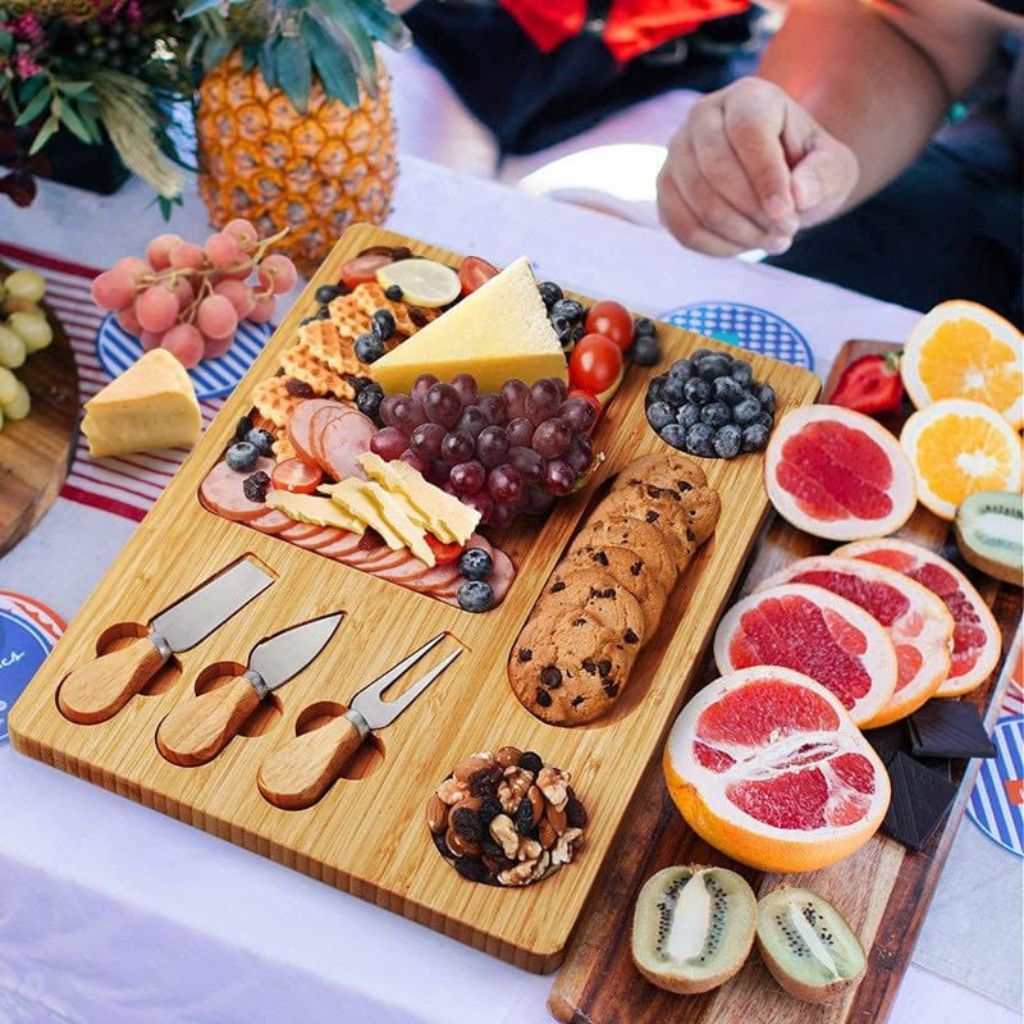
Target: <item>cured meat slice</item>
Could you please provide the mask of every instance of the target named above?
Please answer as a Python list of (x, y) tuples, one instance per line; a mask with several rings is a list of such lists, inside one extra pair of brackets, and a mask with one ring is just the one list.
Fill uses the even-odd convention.
[(271, 475), (275, 464), (271, 458), (259, 458), (250, 471), (238, 472), (232, 469), (223, 460), (213, 467), (200, 485), (200, 499), (206, 508), (216, 514), (233, 521), (245, 522), (257, 519), (268, 511), (264, 502), (252, 502), (245, 495), (243, 487), (245, 479), (254, 473), (262, 471)]
[(320, 531), (321, 527), (315, 525), (298, 522), (294, 523), (277, 535), (282, 539), (294, 543), (306, 540), (315, 534)]
[(271, 535), (278, 534), (293, 524), (293, 520), (276, 509), (272, 509), (246, 524), (260, 532)]
[(386, 549), (378, 555), (358, 566), (362, 571), (377, 575), (386, 570), (402, 565), (411, 559), (416, 559), (405, 547), (397, 550)]
[(492, 554), (494, 567), (489, 581), (493, 589), (495, 604), (499, 603), (503, 600), (516, 576), (515, 566), (507, 555), (499, 549), (494, 549)]
[(293, 540), (296, 545), (306, 549), (317, 551), (324, 546), (336, 540), (342, 531), (336, 527), (317, 527), (314, 532), (306, 536)]
[(339, 402), (329, 399), (314, 399), (304, 401), (298, 405), (288, 421), (287, 430), (288, 438), (301, 457), (308, 462), (315, 464), (314, 456), (312, 451), (311, 428), (313, 416), (320, 410), (333, 407), (343, 409), (347, 408)]
[(310, 450), (314, 461), (319, 465), (323, 465), (324, 457), (321, 441), (327, 426), (335, 420), (356, 412), (352, 407), (338, 403), (333, 403), (329, 406), (321, 407), (314, 412), (310, 426)]
[(367, 478), (358, 461), (359, 456), (369, 451), (370, 441), (376, 431), (373, 422), (361, 413), (355, 412), (333, 420), (326, 426), (320, 439), (323, 456), (321, 468), (337, 482), (352, 477)]
[(422, 593), (435, 594), (450, 590), (454, 584), (462, 580), (458, 561), (436, 566), (420, 577), (407, 583), (410, 588)]
[(336, 540), (318, 549), (318, 553), (333, 559), (343, 560), (358, 548), (362, 535), (342, 530)]
[(368, 529), (359, 537), (357, 545), (351, 550), (340, 556), (333, 556), (351, 567), (360, 568), (365, 564), (379, 557), (383, 551), (389, 551), (382, 539), (374, 532)]

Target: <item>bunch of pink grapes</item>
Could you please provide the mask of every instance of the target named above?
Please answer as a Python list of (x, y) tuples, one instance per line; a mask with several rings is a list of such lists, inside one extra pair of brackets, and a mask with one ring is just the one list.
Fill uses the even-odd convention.
[(557, 498), (570, 493), (595, 462), (591, 433), (596, 417), (594, 406), (580, 397), (567, 397), (565, 382), (549, 377), (528, 385), (517, 378), (505, 382), (499, 392), (480, 394), (474, 376), (462, 373), (446, 384), (429, 373), (418, 377), (409, 394), (391, 394), (382, 401), (379, 414), (384, 425), (370, 441), (370, 449), (385, 460), (401, 459), (416, 468), (425, 478), (481, 512), (481, 522), (503, 529), (520, 513), (544, 515)]
[(261, 239), (253, 223), (239, 217), (208, 237), (202, 246), (185, 241), (178, 234), (166, 233), (153, 238), (146, 247), (145, 258), (123, 257), (93, 281), (92, 296), (99, 307), (113, 311), (122, 329), (139, 338), (145, 351), (161, 346), (173, 354), (188, 369), (204, 358), (219, 357), (229, 350), (241, 320), (266, 323), (275, 313), (276, 297), (293, 289), (297, 279), (296, 268), (288, 257), (268, 251), (285, 233)]

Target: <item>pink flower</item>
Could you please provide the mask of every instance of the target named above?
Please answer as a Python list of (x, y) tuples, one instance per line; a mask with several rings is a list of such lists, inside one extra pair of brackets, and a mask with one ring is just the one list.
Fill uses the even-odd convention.
[(35, 15), (27, 12), (17, 17), (12, 24), (13, 34), (17, 37), (25, 39), (34, 44), (40, 44), (43, 39), (43, 30)]
[(19, 78), (24, 79), (28, 79), (34, 77), (42, 72), (41, 66), (32, 59), (27, 53), (20, 52), (15, 54), (13, 60), (15, 71)]

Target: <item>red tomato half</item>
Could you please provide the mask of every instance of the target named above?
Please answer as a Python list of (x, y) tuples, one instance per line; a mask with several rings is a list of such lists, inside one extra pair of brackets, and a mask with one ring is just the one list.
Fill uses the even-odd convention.
[(368, 253), (346, 261), (342, 266), (340, 272), (341, 279), (346, 288), (351, 290), (361, 284), (375, 282), (377, 269), (394, 262), (392, 255), (381, 253)]
[(465, 546), (457, 543), (443, 543), (430, 533), (426, 533), (426, 542), (433, 552), (438, 565), (448, 564), (456, 561), (461, 555), (465, 549)]
[(613, 341), (620, 350), (625, 351), (632, 343), (634, 331), (633, 319), (628, 310), (618, 302), (606, 300), (595, 303), (590, 309), (586, 319), (585, 328), (588, 334), (594, 333), (603, 335)]
[(474, 256), (467, 256), (461, 262), (458, 272), (461, 285), (461, 294), (465, 296), (473, 292), (488, 280), (499, 274), (498, 269), (484, 259)]
[(324, 479), (324, 474), (319, 468), (312, 466), (298, 458), (289, 458), (277, 464), (272, 472), (271, 481), (274, 489), (308, 494), (313, 493)]
[(622, 352), (616, 344), (608, 338), (599, 334), (588, 334), (577, 343), (570, 358), (569, 370), (572, 386), (596, 394), (601, 393), (613, 384), (622, 368), (623, 360)]

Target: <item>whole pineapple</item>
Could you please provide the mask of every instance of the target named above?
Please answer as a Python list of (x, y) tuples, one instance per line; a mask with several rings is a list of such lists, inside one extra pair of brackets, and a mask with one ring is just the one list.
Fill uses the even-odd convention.
[[(352, 0), (352, 16), (343, 27), (333, 22), (314, 0), (297, 9), (293, 0), (278, 10), (273, 0), (233, 4), (223, 26), (238, 31), (237, 45), (204, 74), (199, 89), (197, 132), (201, 164), (200, 193), (217, 227), (240, 215), (254, 221), (263, 232), (291, 229), (281, 248), (307, 276), (316, 269), (340, 234), (354, 221), (382, 222), (389, 213), (397, 169), (395, 127), (390, 105), (390, 80), (374, 50), (372, 39), (383, 38), (393, 43), (403, 38), (404, 26), (377, 0)], [(264, 39), (253, 39), (253, 31), (263, 32)]]

